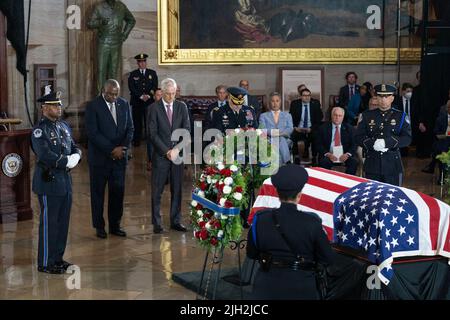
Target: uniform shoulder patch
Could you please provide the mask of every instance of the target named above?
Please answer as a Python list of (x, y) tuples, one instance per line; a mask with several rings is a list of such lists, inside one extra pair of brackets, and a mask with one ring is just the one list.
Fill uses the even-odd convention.
[(38, 128), (36, 128), (33, 132), (33, 136), (36, 138), (38, 138), (42, 137), (42, 129)]

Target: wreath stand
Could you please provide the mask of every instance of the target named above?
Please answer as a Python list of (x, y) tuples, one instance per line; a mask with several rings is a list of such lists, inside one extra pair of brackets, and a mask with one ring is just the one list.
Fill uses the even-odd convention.
[[(214, 248), (211, 253), (208, 249), (205, 255), (200, 282), (198, 287), (196, 299), (199, 300), (206, 300), (210, 287), (212, 291), (212, 300), (215, 300), (217, 289), (219, 283), (223, 260), (224, 262), (224, 252), (225, 246), (219, 246)], [(247, 240), (242, 240), (234, 241), (230, 241), (229, 246), (231, 250), (237, 252), (238, 262), (238, 273), (237, 277), (234, 275), (223, 277), (224, 281), (240, 286), (240, 292), (241, 300), (243, 300), (243, 286), (248, 285), (250, 280), (244, 282), (242, 278), (241, 250), (246, 249)], [(235, 207), (231, 208), (223, 208), (212, 202), (193, 193), (191, 198), (204, 206), (206, 208), (225, 215), (231, 216), (240, 215), (240, 209)], [(215, 268), (217, 271), (213, 284), (211, 286), (212, 278), (212, 273)], [(206, 284), (202, 295), (202, 286), (206, 276)], [(250, 274), (253, 274), (254, 263), (252, 269)], [(229, 218), (226, 223), (229, 223)]]

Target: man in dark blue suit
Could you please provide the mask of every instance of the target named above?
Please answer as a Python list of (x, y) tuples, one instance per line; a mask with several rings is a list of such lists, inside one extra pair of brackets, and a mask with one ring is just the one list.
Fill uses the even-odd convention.
[(105, 223), (103, 216), (104, 197), (106, 184), (108, 184), (109, 195), (108, 199), (108, 217), (110, 234), (125, 237), (126, 233), (122, 230), (120, 225), (123, 212), (123, 205), (125, 181), (125, 174), (128, 157), (128, 152), (133, 136), (134, 128), (129, 103), (119, 96), (120, 86), (116, 80), (110, 79), (104, 85), (102, 94), (96, 98), (87, 105), (85, 117), (88, 142), (88, 156), (90, 172), (91, 205), (93, 225), (99, 238), (106, 238)]
[(358, 78), (356, 73), (351, 71), (346, 74), (345, 78), (347, 82), (346, 86), (341, 87), (339, 93), (339, 106), (345, 109), (347, 108), (349, 102), (353, 96), (359, 92), (360, 86), (356, 83)]

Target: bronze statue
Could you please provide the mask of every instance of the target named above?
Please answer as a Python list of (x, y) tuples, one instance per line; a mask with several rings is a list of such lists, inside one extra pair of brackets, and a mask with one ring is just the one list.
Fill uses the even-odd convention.
[(105, 0), (95, 6), (94, 10), (87, 24), (88, 28), (97, 30), (98, 69), (97, 76), (97, 88), (100, 93), (103, 83), (108, 79), (120, 79), (119, 70), (119, 64), (121, 60), (121, 52), (122, 44), (128, 37), (131, 31), (136, 24), (136, 20), (128, 9), (125, 4), (118, 0)]

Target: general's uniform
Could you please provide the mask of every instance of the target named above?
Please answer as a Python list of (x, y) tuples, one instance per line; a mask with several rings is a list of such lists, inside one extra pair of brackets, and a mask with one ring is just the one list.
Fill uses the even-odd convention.
[[(139, 144), (142, 138), (142, 132), (146, 127), (146, 110), (154, 101), (154, 94), (158, 87), (158, 77), (155, 71), (147, 68), (142, 72), (139, 68), (131, 72), (128, 79), (128, 84), (130, 92), (130, 103), (132, 107), (132, 113), (135, 130), (133, 141), (135, 144)], [(145, 54), (140, 54), (134, 57), (137, 60), (145, 60), (149, 56)], [(143, 95), (149, 95), (150, 99), (145, 102), (140, 97)]]
[(227, 129), (246, 128), (257, 128), (257, 124), (255, 111), (251, 107), (243, 105), (237, 113), (232, 109), (227, 102), (223, 107), (217, 107), (213, 109), (213, 114), (212, 127), (219, 130), (225, 134)]
[[(282, 202), (280, 208), (259, 211), (255, 216), (251, 228), (248, 233), (247, 256), (260, 261), (260, 267), (255, 276), (253, 288), (252, 299), (309, 299), (313, 300), (321, 298), (316, 281), (317, 265), (325, 266), (331, 263), (333, 259), (333, 252), (322, 225), (321, 219), (314, 213), (299, 211), (296, 204), (288, 202)], [(289, 191), (293, 190), (295, 194), (301, 191), (308, 178), (306, 170), (300, 166), (291, 164), (281, 167), (276, 175), (272, 176), (272, 183), (279, 190)]]
[[(68, 156), (77, 154), (81, 157), (82, 153), (73, 140), (69, 126), (65, 121), (53, 121), (44, 116), (33, 129), (31, 137), (32, 147), (37, 161), (32, 184), (32, 190), (39, 197), (40, 211), (39, 242), (38, 253), (38, 270), (51, 273), (63, 273), (69, 264), (63, 260), (67, 239), (72, 199), (72, 181), (68, 164)], [(52, 94), (42, 97), (38, 102), (52, 103)]]
[[(357, 128), (356, 137), (358, 144), (362, 146), (366, 155), (364, 165), (365, 178), (400, 186), (402, 181), (403, 167), (401, 158), (400, 149), (407, 146), (411, 143), (411, 128), (408, 117), (404, 112), (391, 108), (386, 111), (379, 109), (371, 110), (367, 111), (362, 114), (362, 119)], [(384, 140), (385, 148), (382, 152), (374, 149), (375, 144), (378, 139)], [(394, 93), (396, 88), (388, 85), (384, 85), (385, 93)], [(376, 88), (377, 94), (384, 92), (377, 85)]]

